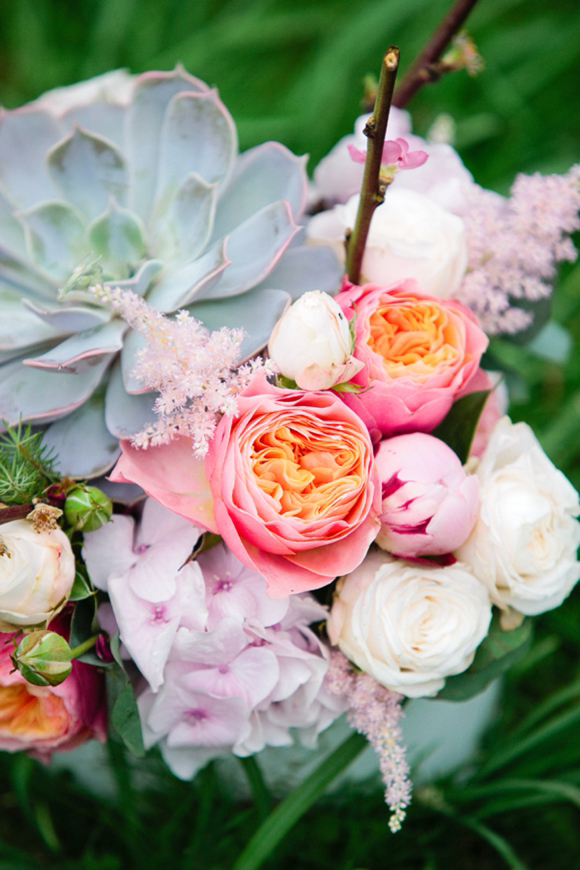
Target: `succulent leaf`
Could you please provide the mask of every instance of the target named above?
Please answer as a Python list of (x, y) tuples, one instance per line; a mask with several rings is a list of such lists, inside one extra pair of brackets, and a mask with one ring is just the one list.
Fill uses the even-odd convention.
[(122, 321), (117, 319), (71, 336), (47, 352), (39, 356), (23, 360), (24, 365), (42, 369), (54, 370), (71, 374), (79, 374), (95, 366), (102, 360), (121, 350), (123, 346), (123, 336), (129, 327)]

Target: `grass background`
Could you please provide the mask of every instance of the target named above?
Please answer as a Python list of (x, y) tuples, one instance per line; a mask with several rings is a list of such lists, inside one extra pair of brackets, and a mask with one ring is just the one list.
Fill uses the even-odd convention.
[[(378, 71), (382, 53), (391, 42), (401, 47), (403, 73), (450, 5), (448, 0), (245, 0), (13, 0), (0, 5), (0, 104), (14, 108), (45, 91), (122, 66), (135, 73), (150, 69), (170, 69), (180, 60), (191, 73), (216, 86), (238, 125), (242, 149), (272, 138), (311, 156), (310, 168), (346, 133), (360, 111), (363, 76)], [(534, 647), (506, 679), (500, 712), (486, 737), (477, 764), (417, 794), (402, 833), (389, 835), (381, 791), (372, 788), (362, 796), (346, 792), (319, 802), (295, 828), (263, 867), (331, 870), (445, 870), (449, 868), (567, 870), (580, 864), (580, 588), (564, 606), (537, 619)], [(109, 751), (117, 785), (116, 797), (98, 802), (64, 774), (55, 775), (28, 757), (0, 755), (0, 870), (39, 868), (122, 870), (170, 865), (178, 870), (231, 868), (264, 814), (264, 800), (236, 803), (211, 765), (191, 784), (172, 779), (154, 754), (146, 760), (147, 788), (134, 789), (131, 768), (118, 744), (111, 743)], [(440, 113), (451, 113), (457, 124), (456, 146), (478, 182), (505, 194), (518, 171), (562, 172), (580, 158), (578, 83), (580, 68), (580, 9), (577, 0), (480, 0), (468, 27), (486, 61), (486, 71), (473, 79), (460, 72), (424, 89), (412, 103), (415, 130), (423, 134)], [(510, 376), (513, 418), (530, 421), (552, 459), (580, 489), (580, 266), (563, 268), (552, 313), (573, 338), (573, 351), (560, 363), (508, 342), (496, 344), (495, 355)]]

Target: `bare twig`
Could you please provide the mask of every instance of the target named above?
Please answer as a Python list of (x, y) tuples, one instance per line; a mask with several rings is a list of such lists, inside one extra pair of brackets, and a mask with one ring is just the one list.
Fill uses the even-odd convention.
[(436, 81), (444, 70), (437, 63), (441, 55), (461, 27), (476, 4), (479, 0), (457, 0), (439, 26), (434, 34), (408, 71), (397, 89), (393, 98), (393, 105), (399, 108), (404, 107), (421, 87), (426, 83)]
[(367, 236), (374, 211), (384, 200), (387, 185), (379, 180), (383, 147), (385, 139), (388, 118), (399, 61), (399, 49), (392, 45), (387, 51), (383, 59), (374, 110), (365, 127), (364, 131), (369, 140), (359, 205), (355, 227), (347, 239), (347, 275), (355, 285), (360, 281), (361, 267)]

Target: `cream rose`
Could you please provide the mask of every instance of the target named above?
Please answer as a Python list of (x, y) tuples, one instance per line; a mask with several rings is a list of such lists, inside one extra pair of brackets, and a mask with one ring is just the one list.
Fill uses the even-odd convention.
[(294, 303), (275, 326), (268, 345), (268, 352), (282, 375), (295, 381), (301, 389), (310, 390), (327, 389), (343, 381), (348, 381), (363, 368), (363, 363), (352, 356), (352, 339), (347, 319), (337, 302), (327, 294), (320, 291), (312, 291), (305, 294)]
[[(415, 279), (423, 292), (442, 298), (452, 298), (456, 293), (467, 268), (468, 254), (463, 219), (447, 211), (428, 197), (414, 191), (400, 188), (388, 190), (384, 203), (375, 211), (371, 223), (362, 264), (362, 274), (359, 284), (372, 283), (384, 286), (406, 279)], [(344, 261), (344, 239), (346, 230), (354, 228), (359, 200), (358, 195), (350, 198), (346, 204), (313, 216), (307, 227), (307, 234), (312, 243), (332, 245), (338, 257)]]
[(534, 615), (559, 606), (580, 578), (580, 564), (577, 559), (577, 550), (580, 543), (580, 524), (576, 518), (580, 511), (578, 493), (563, 474), (554, 466), (543, 451), (529, 426), (524, 423), (514, 424), (505, 416), (497, 423), (476, 473), (480, 482), (480, 510), (478, 519), (469, 538), (456, 552), (457, 557), (468, 565), (488, 588), (493, 602), (503, 608), (510, 607), (524, 614)]
[(68, 599), (75, 578), (75, 562), (70, 543), (66, 535), (59, 529), (37, 532), (28, 520), (16, 520), (0, 526), (0, 631), (12, 631), (18, 627), (29, 627), (46, 623), (61, 610)]
[(433, 696), (442, 688), (446, 677), (463, 672), (471, 664), (477, 647), (487, 635), (491, 616), (491, 603), (484, 585), (471, 574), (466, 566), (459, 563), (446, 567), (413, 564), (394, 559), (381, 551), (372, 551), (358, 569), (339, 580), (327, 626), (331, 643), (338, 646), (345, 656), (386, 687), (410, 697)]

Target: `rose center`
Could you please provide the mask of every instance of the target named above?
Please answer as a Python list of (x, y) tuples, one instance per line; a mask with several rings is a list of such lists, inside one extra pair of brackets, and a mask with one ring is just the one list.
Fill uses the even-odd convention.
[(324, 431), (282, 425), (257, 437), (252, 446), (251, 458), (252, 468), (259, 487), (274, 500), (281, 515), (295, 517), (309, 522), (320, 517), (343, 517), (352, 504), (352, 495), (361, 489), (364, 473), (360, 447), (347, 433), (344, 426), (329, 427)]
[(428, 301), (420, 301), (400, 306), (386, 305), (377, 309), (370, 318), (370, 335), (367, 341), (370, 348), (382, 357), (385, 370), (390, 377), (410, 376), (419, 379), (441, 365), (454, 364), (459, 354), (457, 347), (459, 342), (456, 327), (450, 320), (444, 308)]
[(50, 692), (40, 695), (32, 694), (25, 685), (0, 686), (0, 734), (31, 742), (40, 739), (52, 739), (66, 733), (68, 722), (68, 715), (63, 700), (59, 697)]

